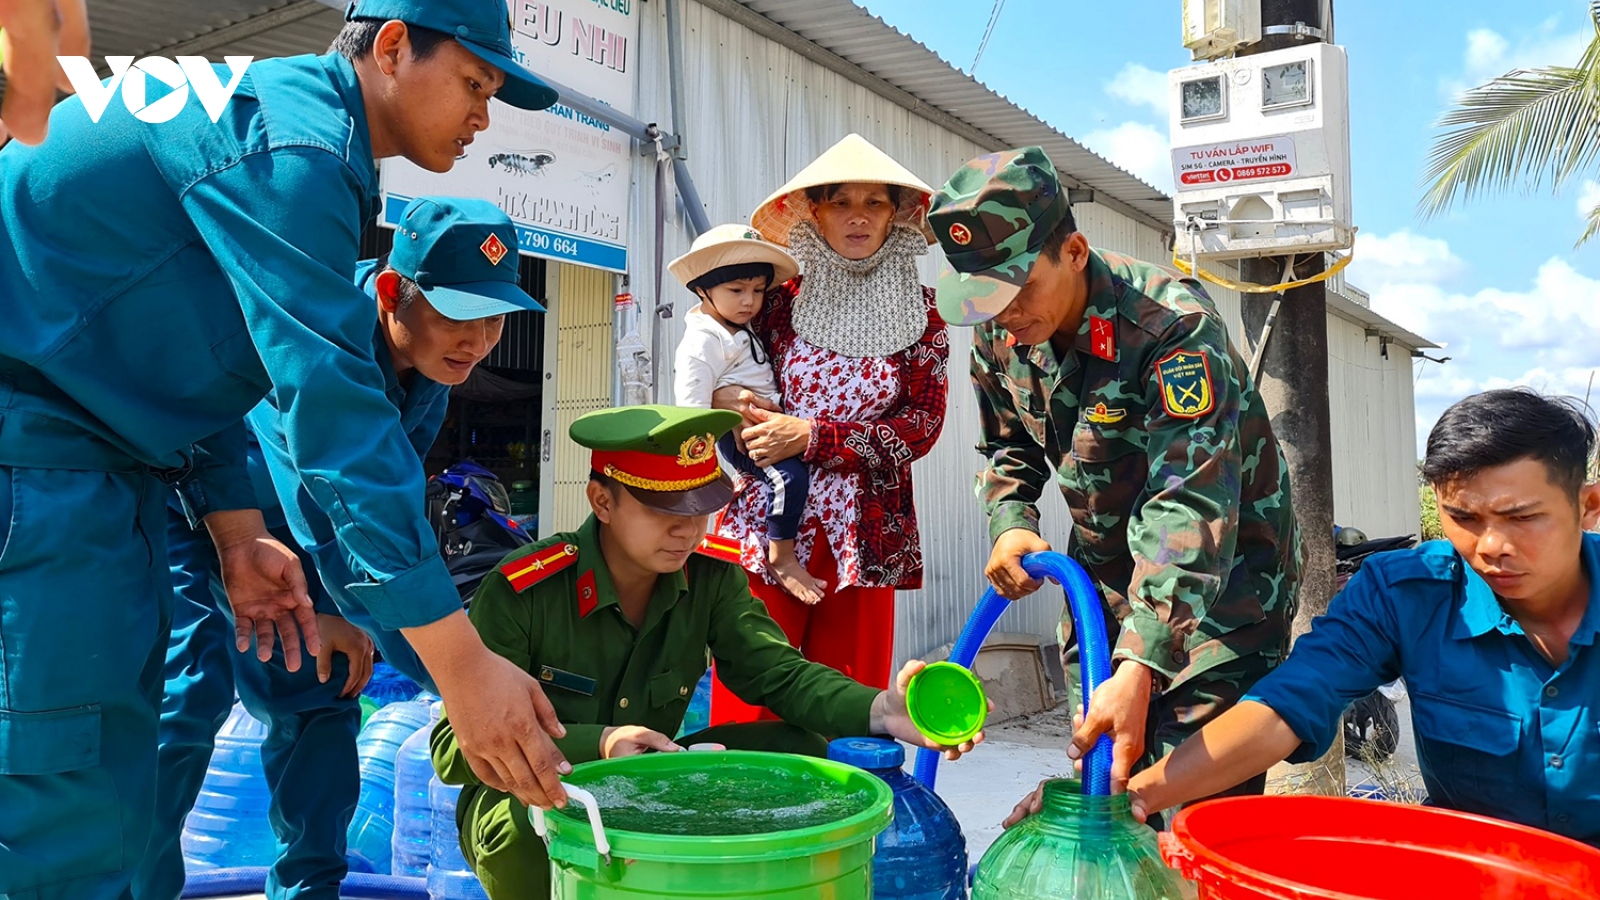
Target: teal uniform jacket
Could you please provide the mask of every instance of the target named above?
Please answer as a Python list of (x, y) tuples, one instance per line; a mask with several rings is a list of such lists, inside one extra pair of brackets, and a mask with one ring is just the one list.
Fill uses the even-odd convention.
[(166, 491), (150, 474), (181, 484), (190, 517), (257, 506), (245, 465), (245, 414), (273, 390), (287, 446), (313, 499), (337, 523), (336, 538), (358, 563), (363, 603), (390, 625), (424, 625), (460, 609), (459, 598), (422, 511), (423, 469), (391, 401), (373, 351), (374, 301), (354, 285), (361, 229), (377, 210), (377, 176), (360, 87), (352, 64), (334, 55), (255, 61), (215, 124), (196, 101), (166, 124), (142, 123), (114, 96), (97, 124), (74, 96), (55, 107), (46, 143), (0, 150), (0, 539), (0, 811), (0, 895), (28, 892), (39, 900), (122, 897), (154, 838), (157, 732), (173, 592), (166, 557)]
[[(174, 577), (173, 635), (167, 649), (159, 751), (160, 781), (156, 810), (157, 828), (134, 888), (140, 898), (176, 897), (183, 889), (184, 865), (179, 833), (197, 798), (211, 758), (216, 732), (231, 708), (235, 690), (253, 716), (270, 726), (262, 756), (271, 792), (274, 818), (284, 823), (286, 839), (267, 882), (267, 895), (274, 900), (334, 898), (345, 875), (345, 836), (358, 796), (356, 738), (361, 717), (355, 700), (339, 698), (347, 672), (344, 656), (336, 656), (330, 681), (319, 684), (315, 666), (307, 663), (295, 674), (285, 669), (280, 648), (269, 665), (232, 650), (232, 629), (210, 540), (192, 530), (176, 511), (169, 526), (169, 557)], [(342, 586), (355, 578), (334, 543), (332, 522), (317, 509), (292, 466), (270, 402), (262, 402), (249, 418), (248, 469), (268, 529), (299, 554), (318, 613), (338, 613)], [(408, 440), (421, 459), (439, 431), (448, 402), (448, 388), (413, 371), (403, 386), (394, 371), (390, 352), (380, 326), (373, 332), (373, 355), (385, 374), (385, 392), (401, 416)], [(354, 607), (355, 624), (378, 636), (385, 658), (411, 673), (422, 668), (400, 634), (377, 629), (369, 613)], [(360, 263), (356, 281), (376, 303), (372, 285), (377, 263)], [(290, 498), (295, 515), (287, 517), (278, 496), (278, 484)], [(281, 463), (276, 482), (265, 456), (268, 451)], [(304, 546), (320, 546), (324, 552), (312, 556)]]
[[(314, 560), (318, 576), (342, 615), (374, 638), (383, 657), (410, 677), (432, 690), (432, 680), (398, 629), (415, 623), (376, 604), (368, 605), (372, 590), (360, 572), (404, 566), (405, 559), (387, 555), (383, 545), (375, 543), (347, 547), (338, 541), (340, 529), (307, 485), (321, 476), (301, 468), (291, 447), (288, 430), (295, 420), (279, 411), (279, 397), (275, 390), (248, 417), (248, 425), (261, 445), (262, 477), (256, 480), (258, 491), (293, 538), (293, 542)], [(372, 350), (383, 376), (385, 397), (398, 413), (403, 434), (415, 461), (423, 461), (436, 439), (448, 410), (449, 386), (438, 384), (413, 369), (403, 384), (396, 374), (387, 343), (380, 332), (373, 339)], [(355, 279), (375, 309), (376, 261), (363, 261)], [(421, 511), (423, 494), (419, 488), (412, 503)]]
[(359, 85), (349, 62), (332, 54), (255, 62), (215, 125), (195, 102), (169, 124), (143, 124), (113, 101), (98, 124), (90, 122), (78, 99), (67, 100), (52, 118), (51, 140), (36, 148), (13, 145), (0, 155), (0, 217), (11, 240), (0, 248), (0, 464), (112, 471), (140, 466), (191, 471), (183, 494), (192, 516), (256, 505), (244, 465), (243, 416), (271, 390), (288, 449), (312, 499), (336, 521), (337, 538), (357, 563), (362, 600), (390, 627), (428, 624), (460, 608), (457, 595), (422, 512), (423, 469), (385, 391), (385, 378), (373, 355), (374, 303), (354, 283), (361, 228), (377, 210), (377, 179)]

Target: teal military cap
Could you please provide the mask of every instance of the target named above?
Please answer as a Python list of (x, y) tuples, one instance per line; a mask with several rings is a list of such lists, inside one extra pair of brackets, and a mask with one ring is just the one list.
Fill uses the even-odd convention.
[(511, 41), (512, 21), (504, 0), (352, 0), (346, 10), (346, 20), (364, 19), (397, 20), (452, 36), (465, 48), (504, 73), (507, 81), (496, 94), (496, 98), (513, 106), (531, 110), (545, 109), (559, 101), (558, 93), (542, 79), (521, 65)]
[(517, 240), (512, 220), (501, 209), (488, 201), (460, 198), (424, 197), (410, 201), (400, 217), (388, 266), (416, 283), (430, 304), (445, 317), (462, 322), (524, 310), (541, 311), (545, 308), (519, 287)]

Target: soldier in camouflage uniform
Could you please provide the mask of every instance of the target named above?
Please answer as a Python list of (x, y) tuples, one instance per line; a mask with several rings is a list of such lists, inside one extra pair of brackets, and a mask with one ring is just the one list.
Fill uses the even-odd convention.
[[(977, 157), (956, 173), (933, 199), (928, 219), (949, 260), (937, 286), (939, 311), (950, 325), (975, 326), (971, 369), (983, 430), (978, 449), (987, 461), (976, 482), (995, 543), (986, 573), (998, 592), (1014, 600), (1039, 587), (1020, 567), (1024, 554), (1051, 548), (1040, 536), (1038, 500), (1054, 473), (1074, 520), (1070, 554), (1085, 568), (1105, 598), (1115, 674), (1096, 694), (1067, 754), (1077, 760), (1103, 732), (1115, 738), (1114, 790), (1232, 705), (1287, 653), (1303, 553), (1291, 506), (1287, 467), (1246, 364), (1229, 342), (1224, 322), (1200, 285), (1143, 262), (1092, 249), (1077, 228), (1055, 168), (1039, 147)], [(1261, 793), (1264, 776), (1233, 792)], [(1063, 648), (1069, 644), (1070, 619), (1063, 615)]]

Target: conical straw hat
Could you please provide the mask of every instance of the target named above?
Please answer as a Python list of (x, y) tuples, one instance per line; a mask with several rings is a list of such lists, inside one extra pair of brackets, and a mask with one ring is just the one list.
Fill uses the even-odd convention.
[(933, 189), (860, 135), (852, 133), (827, 150), (763, 202), (751, 216), (751, 224), (771, 242), (787, 246), (789, 231), (799, 221), (810, 218), (810, 206), (804, 190), (812, 187), (841, 183), (891, 184), (904, 188), (895, 220), (919, 228), (931, 244), (935, 238), (926, 223), (925, 214)]

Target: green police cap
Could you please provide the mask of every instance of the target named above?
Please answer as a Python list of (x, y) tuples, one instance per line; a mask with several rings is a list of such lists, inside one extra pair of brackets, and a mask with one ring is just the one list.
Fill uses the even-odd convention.
[(512, 22), (505, 0), (353, 0), (346, 9), (346, 21), (360, 19), (395, 20), (446, 34), (456, 39), (465, 48), (502, 72), (507, 80), (494, 97), (513, 106), (530, 110), (541, 110), (555, 104), (559, 99), (557, 91), (519, 62), (517, 52), (512, 44)]
[(933, 197), (928, 215), (930, 225), (948, 260), (937, 284), (937, 302), (940, 315), (951, 325), (972, 326), (988, 320), (1002, 312), (1020, 292), (1048, 236), (1069, 213), (1068, 200), (1050, 160), (1039, 146), (985, 155), (972, 160), (959, 169)]
[(512, 221), (497, 205), (480, 199), (425, 197), (410, 201), (401, 216), (387, 265), (418, 284), (429, 303), (441, 314), (455, 321), (468, 321), (525, 310), (544, 312), (544, 308), (518, 286), (519, 258), (515, 250), (517, 239)]
[(569, 428), (571, 440), (591, 450), (591, 469), (624, 484), (642, 503), (675, 515), (704, 516), (721, 509), (734, 497), (734, 486), (718, 462), (715, 442), (742, 420), (738, 412), (654, 405), (644, 405), (597, 410), (579, 417)]

